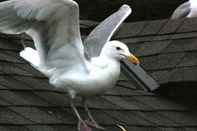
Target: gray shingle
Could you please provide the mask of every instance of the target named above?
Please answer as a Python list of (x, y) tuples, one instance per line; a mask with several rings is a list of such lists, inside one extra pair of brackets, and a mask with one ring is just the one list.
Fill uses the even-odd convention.
[(162, 52), (167, 53), (172, 53), (179, 52), (192, 51), (196, 51), (197, 49), (196, 42), (197, 44), (197, 39), (195, 38), (189, 38), (191, 39), (187, 38), (189, 39), (180, 39), (171, 41), (170, 45)]
[(121, 107), (112, 102), (107, 100), (106, 98), (102, 96), (103, 97), (93, 97), (87, 101), (90, 108), (99, 109), (121, 109)]
[(4, 105), (5, 106), (12, 106), (10, 105), (16, 106), (20, 106), (18, 105), (23, 106), (49, 106), (49, 104), (45, 101), (40, 98), (32, 92), (30, 91), (10, 91), (9, 89), (7, 90), (1, 90), (0, 93), (0, 99), (1, 97), (0, 101), (2, 106)]
[(24, 126), (12, 126), (14, 125), (10, 126), (12, 125), (8, 126), (9, 125), (5, 126), (0, 126), (0, 130), (3, 131), (32, 131), (30, 130)]
[(33, 124), (33, 122), (25, 118), (19, 114), (18, 114), (9, 108), (5, 107), (0, 107), (0, 124)]
[[(18, 50), (22, 49), (22, 45), (13, 40), (11, 39), (13, 38), (8, 38), (8, 36), (6, 35), (3, 36), (7, 37), (7, 39), (3, 38), (1, 38), (0, 45), (0, 49), (10, 50), (15, 51), (20, 51)], [(2, 37), (2, 34), (1, 35)]]
[[(165, 50), (169, 45), (171, 42), (171, 40), (167, 40), (165, 41), (157, 41), (147, 42), (141, 43), (137, 45), (137, 48), (135, 48), (134, 52), (136, 55), (141, 57), (146, 56), (159, 54), (165, 51)], [(128, 46), (132, 49), (133, 49), (133, 46), (131, 45)]]
[(37, 77), (39, 78), (31, 77), (27, 77), (23, 76), (17, 77), (19, 76), (13, 76), (13, 80), (14, 79), (23, 85), (29, 87), (29, 89), (34, 90), (52, 90), (55, 88), (49, 84), (48, 79), (45, 78), (44, 76), (44, 78), (40, 77), (42, 78)]
[(23, 59), (19, 56), (19, 52), (12, 51), (8, 51), (3, 49), (1, 50), (0, 51), (0, 60), (5, 61), (16, 63), (25, 63)]
[(165, 112), (161, 113), (163, 114), (169, 118), (175, 121), (175, 122), (181, 124), (179, 125), (192, 126), (196, 126), (197, 124), (197, 119), (196, 115), (197, 116), (196, 112), (192, 112), (190, 111), (188, 112)]
[(182, 67), (191, 66), (189, 67), (193, 66), (197, 66), (197, 51), (195, 52), (190, 52), (186, 53), (186, 54), (182, 60), (182, 61), (178, 66), (178, 67)]
[(166, 19), (162, 20), (157, 20), (148, 22), (141, 33), (139, 34), (142, 35), (150, 35), (157, 34), (166, 23), (168, 20)]
[(30, 120), (34, 122), (34, 123), (41, 124), (50, 124), (52, 123), (57, 124), (62, 122), (58, 120), (51, 116), (49, 112), (47, 112), (43, 111), (38, 108), (32, 107), (10, 107), (11, 110), (19, 114), (25, 118)]
[(181, 82), (187, 81), (191, 81), (189, 82), (193, 81), (195, 82), (197, 78), (197, 67), (183, 67), (185, 68), (180, 68), (174, 69), (172, 73), (174, 75), (171, 75), (170, 80), (170, 81), (174, 82), (178, 82), (183, 81)]
[[(144, 105), (144, 103), (141, 103), (135, 99), (132, 99), (132, 96), (129, 100), (124, 97), (108, 96), (104, 98), (109, 102), (112, 103), (116, 106), (123, 110), (149, 110), (151, 109), (149, 105)], [(111, 109), (116, 109), (115, 107)]]
[(168, 118), (169, 117), (166, 117), (161, 114), (157, 112), (137, 112), (139, 113), (135, 113), (137, 114), (144, 117), (146, 120), (152, 122), (152, 125), (159, 126), (177, 126), (178, 124), (174, 121), (173, 120)]
[(185, 127), (186, 131), (196, 131), (197, 129), (197, 128), (193, 127), (187, 127), (186, 129)]
[(160, 31), (159, 34), (164, 34), (175, 33), (181, 26), (184, 20), (185, 19), (180, 19), (178, 20), (168, 20)]
[(76, 127), (72, 125), (48, 125), (50, 126), (44, 125), (35, 125), (31, 126), (28, 126), (26, 127), (32, 131), (76, 131)]
[(22, 98), (14, 93), (14, 92), (8, 90), (6, 91), (7, 90), (4, 90), (0, 91), (0, 97), (7, 101), (10, 105), (30, 105), (28, 104), (32, 105), (28, 102), (30, 101), (25, 100), (27, 99)]
[[(45, 112), (47, 112), (51, 115), (50, 116), (56, 119), (62, 123), (67, 124), (71, 124), (69, 125), (75, 124), (77, 123), (77, 119), (73, 111), (70, 107), (49, 107), (47, 108), (38, 108), (41, 110)], [(83, 113), (84, 115), (84, 112)]]
[(174, 53), (172, 54), (163, 54), (152, 56), (147, 57), (143, 57), (140, 59), (142, 64), (145, 69), (149, 71), (154, 70), (158, 70), (172, 68), (176, 68), (177, 64), (178, 66), (184, 57), (185, 55), (185, 53)]
[[(7, 75), (7, 76), (5, 75), (1, 75), (0, 78), (0, 84), (5, 87), (9, 89), (20, 89), (18, 90), (23, 89), (27, 90), (29, 89), (31, 90), (32, 89), (30, 85), (29, 87), (28, 83), (27, 85), (26, 82), (29, 82), (25, 80), (28, 79), (30, 83), (30, 79), (32, 78), (20, 77), (12, 75)], [(31, 82), (33, 85), (32, 81), (33, 83), (33, 78)]]
[(106, 113), (106, 111), (102, 110), (91, 110), (92, 114), (96, 120), (97, 120), (99, 124), (104, 125), (112, 125), (116, 124), (116, 119), (110, 114)]
[(179, 29), (179, 30), (176, 31), (178, 32), (189, 32), (196, 31), (197, 29), (197, 19), (195, 18), (191, 18), (189, 19), (185, 19), (182, 25)]
[(53, 92), (41, 92), (37, 91), (34, 93), (49, 103), (54, 106), (65, 106), (69, 105), (69, 100), (66, 96), (68, 95), (64, 94), (61, 94)]
[(159, 96), (140, 96), (142, 97), (137, 97), (127, 98), (129, 102), (129, 99), (134, 99), (145, 106), (149, 106), (150, 110), (156, 110), (154, 111), (162, 110), (167, 112), (171, 110), (182, 111), (189, 110), (191, 109), (175, 102), (171, 101), (168, 100)]
[(156, 71), (150, 72), (150, 74), (155, 80), (161, 84), (166, 83), (168, 83), (169, 79), (171, 74), (169, 70), (159, 70), (161, 71)]
[(116, 123), (118, 124), (133, 125), (141, 125), (145, 126), (152, 125), (154, 124), (150, 122), (145, 119), (142, 116), (135, 112), (127, 111), (104, 111), (117, 121)]
[[(138, 131), (168, 131), (168, 130), (164, 130), (166, 129), (162, 130), (160, 127), (154, 126), (155, 127), (151, 126), (128, 126), (127, 129), (133, 131), (131, 130)], [(171, 130), (173, 131), (175, 130)], [(172, 131), (170, 130), (169, 131)]]
[(13, 74), (27, 76), (42, 77), (43, 77), (43, 75), (32, 67), (30, 65), (26, 64), (21, 64), (6, 62), (1, 62), (0, 69), (0, 74)]
[(128, 23), (123, 25), (124, 27), (125, 28), (120, 28), (120, 30), (115, 34), (113, 38), (115, 39), (120, 38), (130, 37), (134, 36), (138, 36), (144, 28), (146, 26), (147, 22), (137, 22), (135, 23)]
[(118, 84), (113, 90), (108, 91), (103, 95), (111, 95), (115, 96), (113, 95), (118, 96), (144, 96), (149, 95), (147, 96), (155, 95), (152, 93), (148, 93), (141, 90), (136, 90), (126, 87), (121, 87), (123, 86)]

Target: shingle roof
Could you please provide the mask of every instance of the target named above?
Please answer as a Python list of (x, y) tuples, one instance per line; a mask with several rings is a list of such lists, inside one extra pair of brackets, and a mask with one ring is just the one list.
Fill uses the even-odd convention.
[[(72, 131), (76, 130), (77, 121), (71, 109), (65, 92), (56, 91), (52, 86), (48, 84), (48, 79), (34, 69), (26, 62), (19, 57), (18, 53), (22, 48), (17, 37), (1, 35), (0, 40), (0, 130), (5, 131), (14, 131), (18, 130), (23, 131), (60, 131), (67, 130)], [(197, 130), (197, 113), (194, 106), (188, 106), (177, 101), (177, 95), (175, 98), (161, 96), (160, 94), (147, 92), (135, 87), (131, 82), (128, 77), (123, 75), (121, 79), (114, 89), (100, 96), (93, 97), (89, 102), (90, 109), (98, 122), (109, 130), (120, 131), (116, 124), (124, 125), (128, 131), (149, 131), (147, 130), (156, 131), (164, 130), (169, 131), (184, 130), (188, 131)], [(196, 73), (196, 65), (195, 61), (196, 49), (195, 42), (196, 38), (195, 27), (191, 28), (187, 25), (194, 19), (182, 20), (171, 21), (167, 20), (157, 21), (150, 21), (135, 23), (129, 23), (124, 25), (114, 38), (117, 38), (129, 45), (134, 54), (137, 54), (142, 62), (142, 66), (147, 70), (149, 74), (161, 84), (169, 88), (174, 86), (167, 83), (176, 82), (188, 82), (193, 81), (194, 85), (197, 80)], [(80, 112), (84, 112), (78, 100), (76, 100)], [(176, 23), (175, 26), (171, 24)]]
[(197, 27), (196, 22), (197, 24), (197, 19), (183, 19), (179, 20), (166, 20), (148, 21), (125, 24), (126, 28), (121, 28), (119, 32), (115, 38), (118, 38), (122, 41), (127, 43), (132, 51), (138, 56), (139, 56), (142, 63), (143, 68), (154, 78), (161, 84), (169, 82), (184, 82), (191, 81), (196, 82), (197, 78), (196, 74), (197, 68), (196, 69), (197, 63), (196, 59), (197, 53), (197, 48), (196, 44), (197, 40)]

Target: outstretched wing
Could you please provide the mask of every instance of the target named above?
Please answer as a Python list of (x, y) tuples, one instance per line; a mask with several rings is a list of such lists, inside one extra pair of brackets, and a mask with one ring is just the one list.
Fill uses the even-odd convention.
[(81, 68), (85, 68), (84, 55), (83, 47), (80, 35), (79, 26), (79, 13), (78, 4), (71, 0), (9, 0), (11, 1), (0, 2), (0, 32), (12, 34), (16, 34), (24, 32), (32, 37), (37, 51), (38, 51), (39, 56), (42, 63), (43, 64), (58, 68), (74, 68), (75, 66)]
[(190, 1), (188, 1), (184, 3), (180, 5), (180, 6), (176, 8), (171, 17), (171, 19), (183, 18), (188, 16), (191, 10), (190, 6), (190, 4), (191, 6)]
[(119, 10), (107, 18), (93, 30), (90, 34), (86, 39), (84, 42), (84, 45), (85, 51), (88, 55), (90, 57), (94, 57), (99, 56), (102, 49), (104, 45), (105, 44), (110, 40), (112, 36), (124, 20), (128, 17), (131, 12), (131, 8), (127, 5), (123, 5)]

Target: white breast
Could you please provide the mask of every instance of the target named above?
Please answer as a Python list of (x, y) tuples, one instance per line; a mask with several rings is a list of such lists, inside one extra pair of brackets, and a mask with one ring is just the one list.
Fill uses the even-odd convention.
[(66, 90), (67, 91), (71, 90), (75, 92), (76, 94), (85, 95), (92, 95), (101, 93), (114, 87), (116, 83), (119, 78), (120, 70), (120, 63), (112, 61), (108, 61), (108, 64), (103, 68), (97, 67), (93, 67), (95, 68), (91, 70), (90, 74), (80, 76), (82, 75), (76, 73), (74, 74), (62, 75), (58, 78), (55, 80), (50, 80), (50, 83), (56, 86), (57, 88)]

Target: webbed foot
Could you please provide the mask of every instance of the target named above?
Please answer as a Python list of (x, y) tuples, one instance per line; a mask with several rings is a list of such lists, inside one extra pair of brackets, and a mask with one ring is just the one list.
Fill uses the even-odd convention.
[(78, 123), (78, 131), (92, 131), (92, 129), (87, 125), (85, 121), (80, 120)]
[(96, 121), (92, 121), (88, 119), (89, 120), (85, 120), (85, 121), (87, 124), (88, 125), (95, 128), (104, 130), (105, 128), (99, 125)]

